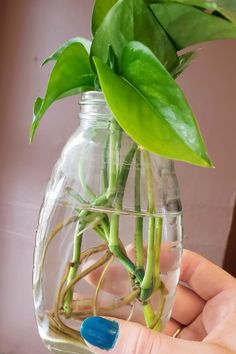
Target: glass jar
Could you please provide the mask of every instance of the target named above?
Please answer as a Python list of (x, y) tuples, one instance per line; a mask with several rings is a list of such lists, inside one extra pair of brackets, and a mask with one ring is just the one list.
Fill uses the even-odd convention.
[(101, 92), (88, 92), (81, 95), (80, 104), (80, 126), (66, 144), (52, 174), (40, 214), (36, 242), (34, 262), (33, 283), (35, 310), (40, 336), (50, 351), (54, 353), (91, 353), (80, 335), (80, 325), (86, 317), (96, 315), (112, 316), (138, 322), (161, 332), (170, 317), (178, 281), (182, 249), (182, 219), (178, 185), (173, 162), (148, 152), (134, 142), (120, 127), (112, 115)]

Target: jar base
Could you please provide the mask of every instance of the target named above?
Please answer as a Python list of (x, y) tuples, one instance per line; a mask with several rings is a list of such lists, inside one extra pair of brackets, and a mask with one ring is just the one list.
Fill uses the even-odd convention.
[(43, 340), (44, 344), (51, 353), (58, 354), (92, 354), (93, 352), (88, 348), (83, 348), (73, 343), (71, 343), (68, 341), (55, 341), (55, 339), (49, 339), (49, 338)]

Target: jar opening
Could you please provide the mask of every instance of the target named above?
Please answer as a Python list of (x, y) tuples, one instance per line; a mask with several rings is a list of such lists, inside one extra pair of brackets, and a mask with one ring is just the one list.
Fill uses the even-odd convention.
[(80, 94), (79, 104), (81, 105), (90, 104), (107, 104), (103, 93), (102, 91), (87, 91)]
[(112, 117), (112, 113), (105, 99), (104, 95), (102, 91), (88, 91), (83, 93), (80, 95), (79, 104), (80, 110), (79, 117), (80, 115), (80, 120), (87, 120), (85, 121), (91, 120), (110, 121)]

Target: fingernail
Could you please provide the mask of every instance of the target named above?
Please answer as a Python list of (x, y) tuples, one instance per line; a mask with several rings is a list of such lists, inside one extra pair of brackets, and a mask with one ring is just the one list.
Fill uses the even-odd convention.
[(117, 322), (108, 320), (101, 317), (96, 316), (87, 318), (83, 321), (81, 327), (80, 332), (83, 338), (92, 345), (104, 350), (108, 350), (113, 348), (116, 342), (118, 335), (119, 330), (119, 326)]

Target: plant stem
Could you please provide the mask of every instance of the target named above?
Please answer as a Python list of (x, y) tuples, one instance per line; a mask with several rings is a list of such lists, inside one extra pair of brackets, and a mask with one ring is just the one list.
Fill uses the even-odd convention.
[(148, 235), (147, 258), (145, 274), (143, 280), (141, 284), (141, 288), (140, 299), (144, 301), (149, 298), (153, 290), (153, 275), (155, 255), (154, 251), (155, 237), (155, 217), (152, 215), (155, 211), (154, 197), (153, 180), (151, 163), (149, 151), (148, 153), (145, 149), (143, 153), (145, 169), (146, 173), (147, 183), (148, 205), (148, 211), (150, 215), (149, 218)]
[[(80, 264), (81, 246), (83, 234), (88, 228), (93, 228), (102, 238), (106, 243), (108, 236), (108, 230), (105, 228), (107, 227), (102, 213), (93, 213), (83, 210), (80, 214), (79, 220), (76, 227), (74, 239), (73, 257), (72, 262), (72, 266), (71, 266), (67, 281), (67, 286), (71, 283), (76, 276), (79, 265)], [(65, 297), (64, 308), (65, 313), (70, 314), (71, 312), (71, 306), (70, 306), (73, 296), (73, 287), (67, 293)], [(97, 225), (100, 223), (102, 228)]]
[[(142, 276), (136, 268), (135, 264), (127, 257), (121, 248), (120, 244), (119, 235), (119, 218), (120, 218), (118, 213), (112, 215), (110, 225), (109, 248), (111, 252), (115, 255), (128, 271), (135, 275), (141, 283)], [(137, 149), (137, 145), (138, 144), (134, 143), (127, 154), (123, 162), (118, 179), (116, 195), (115, 202), (115, 208), (119, 211), (122, 207), (124, 192), (132, 160)], [(110, 171), (111, 174), (114, 175), (115, 171), (113, 170), (115, 165), (111, 160), (114, 156), (114, 154), (110, 154), (110, 167), (113, 167)]]
[(145, 302), (143, 305), (143, 311), (146, 324), (148, 328), (151, 328), (153, 322), (155, 318), (155, 314), (152, 307), (149, 302)]
[(80, 194), (76, 192), (73, 188), (69, 187), (67, 187), (66, 190), (67, 193), (81, 204), (88, 204), (88, 202), (84, 200)]
[[(160, 255), (162, 235), (162, 227), (163, 219), (160, 217), (155, 218), (153, 215), (155, 211), (154, 197), (153, 180), (150, 156), (148, 152), (144, 150), (144, 160), (147, 179), (148, 201), (149, 222), (148, 233), (147, 261), (145, 274), (141, 287), (140, 299), (144, 301), (143, 308), (145, 320), (148, 327), (159, 331), (162, 329), (161, 318), (164, 308), (166, 296), (165, 295), (165, 285), (161, 282), (160, 275)], [(158, 313), (156, 315), (150, 303), (145, 301), (148, 299), (154, 291), (159, 289), (161, 297)]]
[(110, 234), (109, 243), (109, 248), (111, 252), (115, 255), (127, 270), (131, 273), (135, 275), (139, 282), (143, 281), (142, 280), (142, 275), (136, 268), (135, 264), (126, 256), (122, 250), (120, 245), (119, 234), (119, 216), (118, 214), (114, 214), (111, 218)]
[(107, 138), (104, 149), (103, 156), (102, 168), (101, 177), (101, 193), (104, 194), (108, 188), (108, 172), (107, 168), (108, 164), (108, 152), (109, 142), (109, 138)]
[(111, 121), (110, 126), (110, 132), (109, 153), (109, 177), (107, 195), (108, 198), (114, 195), (116, 191), (118, 170), (118, 151), (117, 147), (119, 134), (118, 129), (118, 125), (114, 117)]
[(155, 290), (161, 287), (160, 270), (160, 255), (161, 247), (162, 235), (162, 231), (163, 219), (160, 217), (159, 216), (156, 220), (156, 232), (155, 249), (154, 254), (155, 252), (154, 259), (154, 288)]
[(124, 159), (123, 163), (122, 164), (118, 178), (117, 189), (115, 201), (115, 205), (116, 209), (120, 209), (122, 208), (124, 193), (125, 188), (129, 172), (130, 171), (130, 167), (136, 151), (137, 151), (137, 145), (135, 142), (131, 147)]
[[(107, 193), (103, 195), (96, 198), (90, 187), (87, 185), (85, 176), (84, 165), (83, 150), (82, 156), (80, 162), (80, 181), (83, 189), (92, 200), (92, 205), (95, 206), (103, 202), (107, 202), (111, 196), (115, 195), (117, 180), (117, 153), (117, 144), (119, 136), (118, 126), (114, 118), (110, 125), (110, 133), (109, 154), (110, 158), (109, 165), (109, 177)], [(76, 228), (74, 239), (74, 244), (72, 266), (69, 273), (67, 281), (67, 285), (70, 285), (74, 280), (76, 276), (79, 264), (81, 248), (82, 236), (82, 231), (86, 230), (86, 225), (88, 222), (87, 218), (91, 215), (96, 217), (93, 213), (86, 210), (82, 210), (79, 214), (79, 221)], [(64, 303), (64, 311), (69, 315), (71, 312), (71, 306), (70, 306), (73, 296), (73, 287), (68, 290), (65, 296)], [(95, 229), (101, 237), (102, 233), (102, 229), (105, 234), (105, 238), (107, 241), (107, 236), (108, 228), (105, 221), (100, 221), (102, 228), (98, 228), (95, 224)]]
[[(135, 259), (136, 267), (139, 271), (143, 273), (143, 277), (144, 275), (144, 260), (143, 239), (143, 217), (137, 217), (136, 219), (135, 232)], [(141, 173), (141, 153), (139, 149), (137, 149), (136, 154), (136, 158), (135, 179), (135, 211), (140, 213), (141, 209), (140, 191)]]
[(161, 318), (164, 308), (166, 300), (166, 291), (164, 283), (161, 283), (159, 289), (160, 289), (160, 293), (161, 297), (158, 311), (156, 315), (154, 317), (150, 327), (152, 329), (156, 329), (154, 330), (161, 331), (162, 329), (162, 323)]
[[(73, 257), (72, 261), (72, 265), (70, 268), (69, 274), (67, 280), (67, 285), (71, 283), (71, 281), (75, 278), (79, 265), (80, 260), (81, 248), (82, 238), (83, 234), (81, 234), (81, 230), (83, 229), (84, 225), (79, 221), (78, 221), (75, 232), (74, 239)], [(64, 305), (63, 307), (66, 314), (69, 315), (71, 312), (71, 306), (70, 306), (73, 296), (73, 288), (68, 291), (68, 292), (65, 297)]]

